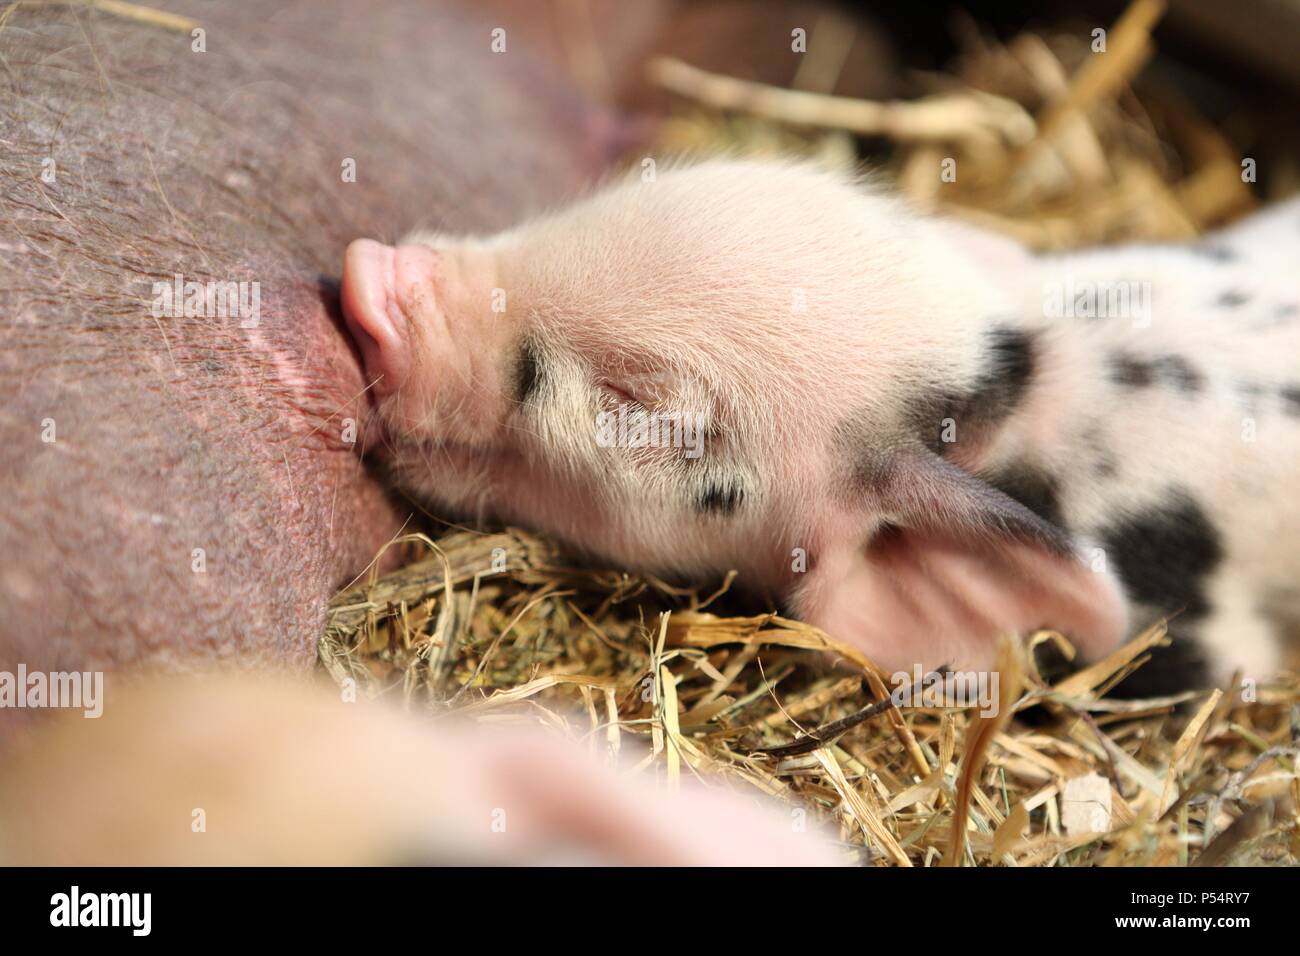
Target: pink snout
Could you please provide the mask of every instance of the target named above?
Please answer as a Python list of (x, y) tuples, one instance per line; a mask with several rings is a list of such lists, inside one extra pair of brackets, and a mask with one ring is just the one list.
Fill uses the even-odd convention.
[(431, 302), (438, 265), (438, 253), (428, 247), (411, 245), (394, 247), (369, 239), (357, 239), (350, 244), (345, 253), (341, 293), (344, 316), (362, 354), (368, 379), (377, 398), (389, 395), (401, 388), (411, 368), (411, 346), (410, 323), (421, 319), (410, 311), (414, 303)]

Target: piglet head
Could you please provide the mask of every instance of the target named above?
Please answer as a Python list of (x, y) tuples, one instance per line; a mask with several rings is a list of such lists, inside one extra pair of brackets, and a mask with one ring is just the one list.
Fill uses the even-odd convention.
[[(395, 247), (361, 239), (348, 247), (343, 280), (344, 311), (364, 356), (386, 432), (384, 454), (398, 482), (437, 505), (548, 531), (602, 557), (647, 570), (701, 573), (736, 568), (799, 614), (862, 646), (887, 666), (987, 661), (998, 634), (1055, 622), (1097, 649), (1117, 641), (1123, 625), (1113, 587), (1083, 568), (1066, 533), (970, 474), (978, 455), (1019, 411), (976, 394), (994, 371), (1017, 336), (987, 319), (1006, 307), (1002, 292), (895, 201), (834, 174), (789, 164), (728, 161), (665, 170), (618, 183), (570, 207), (487, 239), (416, 233)], [(934, 445), (943, 417), (969, 408), (971, 442), (957, 455)]]

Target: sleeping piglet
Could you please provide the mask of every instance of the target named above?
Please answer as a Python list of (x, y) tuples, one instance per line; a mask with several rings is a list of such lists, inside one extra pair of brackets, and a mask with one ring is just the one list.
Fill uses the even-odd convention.
[(1092, 660), (1157, 618), (1171, 615), (1172, 646), (1139, 672), (1146, 693), (1226, 681), (1234, 671), (1265, 679), (1279, 666), (1282, 632), (1300, 609), (1300, 203), (1274, 208), (1192, 247), (1134, 246), (1044, 257), (957, 223), (922, 217), (880, 189), (808, 164), (719, 159), (619, 181), (574, 204), (485, 239), (416, 232), (394, 246), (358, 239), (345, 253), (342, 307), (365, 360), (384, 430), (377, 441), (397, 483), (443, 508), (529, 526), (629, 568), (697, 576), (736, 568), (752, 588), (779, 596), (786, 611), (860, 647), (885, 669), (989, 666), (998, 636), (1053, 627)]

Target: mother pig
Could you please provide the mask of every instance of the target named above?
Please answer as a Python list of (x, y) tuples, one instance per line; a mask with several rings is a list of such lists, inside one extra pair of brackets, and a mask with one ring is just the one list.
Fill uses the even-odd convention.
[[(301, 665), (312, 658), (327, 595), (362, 569), (399, 525), (398, 511), (361, 464), (356, 449), (368, 426), (364, 378), (339, 319), (333, 274), (348, 238), (437, 221), (459, 230), (494, 229), (573, 191), (601, 167), (611, 126), (527, 53), (530, 7), (484, 24), (455, 6), (405, 2), (376, 6), (326, 0), (274, 10), (211, 0), (180, 3), (165, 14), (125, 4), (111, 13), (77, 6), (17, 5), (0, 15), (0, 492), (0, 671), (92, 670), (132, 661), (208, 657)], [(493, 52), (493, 25), (506, 28), (507, 52)]]

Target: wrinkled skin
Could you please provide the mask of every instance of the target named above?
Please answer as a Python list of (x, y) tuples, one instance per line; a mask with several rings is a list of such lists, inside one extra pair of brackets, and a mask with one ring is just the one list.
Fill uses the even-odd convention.
[[(0, 669), (92, 669), (145, 659), (237, 658), (244, 663), (301, 666), (311, 660), (328, 594), (363, 569), (406, 516), (360, 461), (369, 408), (357, 355), (341, 328), (335, 283), (342, 249), (357, 234), (386, 235), (421, 224), (471, 230), (498, 228), (581, 187), (607, 160), (609, 123), (580, 102), (552, 68), (517, 49), (502, 57), (489, 50), (489, 27), (458, 8), (411, 2), (374, 7), (330, 0), (252, 15), (247, 4), (212, 2), (177, 5), (205, 26), (207, 53), (192, 52), (190, 34), (77, 7), (20, 7), (4, 21), (0, 41), (0, 479)], [(243, 329), (238, 318), (154, 316), (152, 282), (185, 279), (260, 282), (258, 327)], [(342, 163), (356, 161), (356, 182), (343, 182)], [(358, 443), (346, 441), (346, 419), (355, 420)]]

